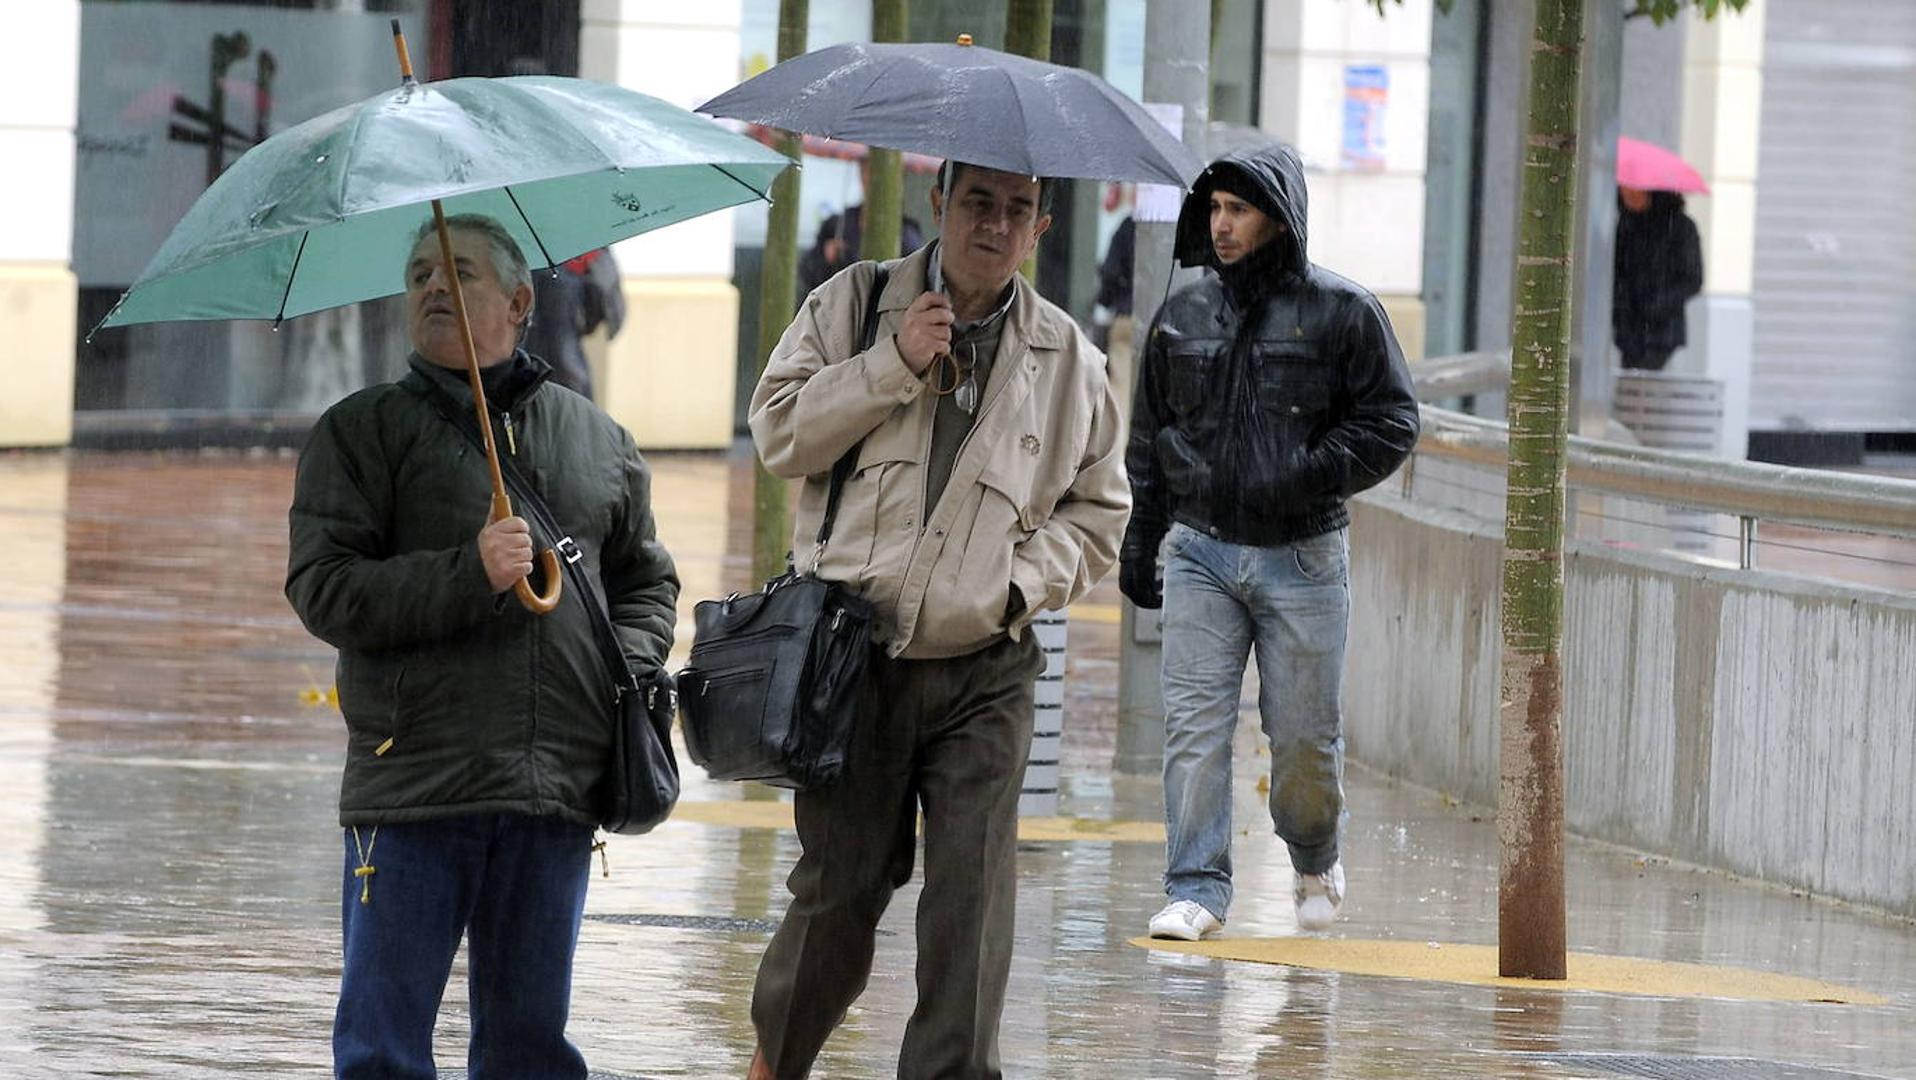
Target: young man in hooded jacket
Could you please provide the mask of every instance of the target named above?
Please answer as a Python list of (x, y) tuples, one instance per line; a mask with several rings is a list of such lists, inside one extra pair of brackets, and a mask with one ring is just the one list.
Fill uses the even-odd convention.
[(1347, 498), (1385, 479), (1406, 458), (1420, 423), (1407, 368), (1383, 309), (1369, 291), (1307, 260), (1307, 194), (1300, 160), (1290, 147), (1273, 146), (1223, 156), (1202, 173), (1180, 211), (1174, 255), (1181, 263), (1214, 271), (1167, 300), (1148, 337), (1137, 387), (1126, 460), (1135, 504), (1121, 551), (1121, 589), (1140, 608), (1164, 608), (1162, 689), (1166, 715), (1167, 905), (1150, 920), (1151, 936), (1195, 940), (1221, 929), (1231, 901), (1231, 746), (1245, 664), (1254, 648), (1259, 671), (1261, 720), (1273, 754), (1269, 812), (1294, 864), (1294, 902), (1301, 929), (1327, 929), (1343, 901), (1345, 880), (1338, 849), (1342, 817), (1341, 669), (1348, 625)]

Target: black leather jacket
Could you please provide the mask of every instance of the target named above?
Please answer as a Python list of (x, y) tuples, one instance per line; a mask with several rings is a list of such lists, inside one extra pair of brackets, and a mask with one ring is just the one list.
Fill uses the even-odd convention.
[[(1419, 434), (1419, 415), (1405, 361), (1381, 306), (1365, 288), (1307, 262), (1305, 188), (1300, 162), (1287, 146), (1226, 155), (1202, 173), (1180, 215), (1176, 253), (1180, 263), (1208, 262), (1213, 271), (1169, 299), (1152, 326), (1141, 363), (1126, 458), (1135, 504), (1122, 551), (1124, 560), (1151, 559), (1173, 519), (1229, 542), (1261, 546), (1290, 543), (1346, 525), (1346, 499), (1388, 477), (1408, 455)], [(1209, 197), (1224, 169), (1251, 180), (1256, 204), (1285, 225), (1285, 231), (1230, 268), (1216, 265), (1208, 234)]]

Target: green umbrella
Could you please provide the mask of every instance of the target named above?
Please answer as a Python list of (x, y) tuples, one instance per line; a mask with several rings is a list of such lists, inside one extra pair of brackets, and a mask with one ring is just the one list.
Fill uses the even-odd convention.
[[(545, 267), (624, 238), (761, 197), (790, 159), (689, 112), (636, 92), (573, 78), (529, 77), (415, 83), (399, 23), (391, 23), (403, 84), (394, 91), (322, 115), (269, 138), (236, 161), (190, 208), (136, 282), (97, 328), (174, 320), (282, 319), (405, 291), (403, 270), (419, 224), (434, 219), (447, 266), (453, 262), (447, 215), (481, 213), (505, 226), (531, 264)], [(469, 376), (492, 482), (492, 521), (511, 516), (457, 274), (449, 288), (464, 331)], [(524, 578), (514, 584), (522, 605), (539, 614), (557, 607), (562, 581), (555, 553), (548, 548), (539, 559), (547, 591), (540, 595)]]
[(101, 327), (174, 320), (283, 319), (404, 291), (403, 268), (417, 226), (430, 215), (429, 201), (441, 200), (446, 214), (482, 213), (505, 225), (533, 266), (551, 265), (628, 237), (764, 196), (789, 158), (674, 105), (622, 88), (560, 77), (530, 76), (414, 84), (329, 112), (273, 136), (238, 159), (193, 205)]

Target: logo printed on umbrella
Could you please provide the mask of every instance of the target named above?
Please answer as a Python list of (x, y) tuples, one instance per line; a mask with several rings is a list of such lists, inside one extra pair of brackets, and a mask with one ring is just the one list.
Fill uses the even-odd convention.
[(611, 196), (613, 202), (621, 208), (636, 214), (643, 212), (643, 202), (634, 194), (623, 192), (614, 192)]
[[(657, 206), (637, 212), (632, 216), (613, 223), (611, 227), (616, 230), (621, 230), (629, 228), (648, 219), (673, 213), (677, 209), (677, 204), (668, 204), (664, 206)], [(633, 200), (633, 205), (627, 205), (615, 198), (615, 202), (625, 209), (638, 211), (637, 200)]]

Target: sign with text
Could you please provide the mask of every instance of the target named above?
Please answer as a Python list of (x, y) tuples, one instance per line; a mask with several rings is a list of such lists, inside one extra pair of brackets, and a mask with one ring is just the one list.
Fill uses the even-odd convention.
[(1340, 160), (1343, 169), (1353, 171), (1383, 171), (1385, 167), (1385, 122), (1389, 93), (1389, 70), (1381, 65), (1346, 65), (1344, 71), (1344, 109), (1342, 142)]
[[(1137, 188), (1135, 215), (1137, 222), (1176, 222), (1181, 207), (1183, 191), (1174, 185), (1139, 184)], [(1183, 139), (1183, 106), (1177, 103), (1145, 102), (1141, 106), (1175, 138)]]
[[(231, 5), (83, 3), (75, 197), (74, 269), (82, 286), (124, 287), (132, 282), (199, 194), (245, 151), (275, 132), (399, 84), (388, 15)], [(424, 45), (423, 18), (400, 18), (416, 56)]]

